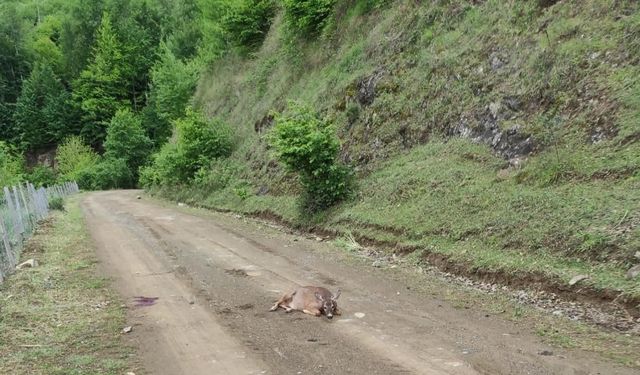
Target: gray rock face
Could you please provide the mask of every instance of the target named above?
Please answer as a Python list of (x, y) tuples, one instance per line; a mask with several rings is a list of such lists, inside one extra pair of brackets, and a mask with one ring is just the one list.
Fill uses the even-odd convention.
[(473, 127), (469, 126), (467, 121), (463, 119), (451, 130), (448, 135), (468, 138), (475, 142), (482, 143), (490, 145), (497, 154), (509, 160), (523, 157), (528, 155), (536, 150), (536, 144), (533, 138), (529, 135), (521, 131), (519, 124), (502, 131), (498, 124), (498, 119), (501, 115), (502, 104), (496, 103), (492, 103), (487, 109), (485, 113), (481, 114), (477, 120), (480, 125)]

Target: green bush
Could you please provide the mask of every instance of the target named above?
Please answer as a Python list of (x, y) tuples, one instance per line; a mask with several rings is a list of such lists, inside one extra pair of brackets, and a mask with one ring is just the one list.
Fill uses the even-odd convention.
[(140, 174), (140, 184), (145, 187), (151, 187), (157, 185), (176, 185), (194, 179), (199, 171), (205, 171), (212, 162), (219, 158), (227, 157), (231, 154), (233, 147), (232, 131), (226, 124), (218, 120), (209, 121), (200, 113), (187, 108), (185, 117), (175, 121), (177, 139), (175, 143), (167, 143), (153, 156), (151, 165), (141, 169)]
[(203, 114), (187, 108), (186, 116), (180, 119), (175, 122), (177, 134), (177, 146), (180, 152), (184, 154), (183, 159), (186, 163), (184, 166), (190, 179), (200, 167), (207, 166), (214, 159), (222, 157), (227, 157), (231, 154), (233, 147), (232, 131), (229, 126), (219, 120), (208, 121)]
[(64, 205), (64, 199), (60, 197), (55, 197), (48, 200), (48, 208), (51, 210), (56, 210), (63, 211), (65, 210)]
[(222, 21), (225, 32), (228, 37), (243, 52), (254, 50), (260, 46), (265, 38), (268, 31), (275, 16), (277, 8), (275, 0), (245, 0), (240, 3), (238, 7), (232, 8)]
[(56, 157), (59, 175), (61, 179), (65, 181), (74, 180), (78, 180), (78, 174), (82, 171), (90, 169), (98, 163), (99, 157), (92, 149), (83, 142), (82, 138), (77, 136), (73, 136), (68, 138), (58, 147)]
[(106, 158), (90, 167), (82, 170), (77, 173), (76, 181), (80, 188), (87, 190), (103, 190), (123, 188), (130, 188), (135, 185), (132, 173), (124, 159)]
[(106, 140), (104, 144), (106, 159), (121, 159), (125, 161), (134, 179), (137, 179), (139, 167), (145, 164), (150, 154), (152, 145), (151, 141), (144, 131), (140, 117), (132, 112), (128, 109), (124, 110), (119, 110), (113, 117), (107, 130)]
[(152, 164), (140, 170), (140, 185), (146, 188), (161, 185), (176, 185), (186, 181), (191, 177), (187, 169), (189, 163), (181, 149), (176, 144), (170, 143), (166, 143), (157, 153), (152, 156)]
[(336, 0), (283, 0), (283, 4), (285, 11), (285, 19), (289, 28), (296, 34), (303, 37), (312, 37), (318, 34), (323, 28), (328, 18), (332, 13)]
[(276, 125), (270, 135), (269, 139), (270, 143), (275, 149), (278, 157), (289, 170), (300, 174), (301, 182), (305, 189), (305, 194), (303, 198), (303, 208), (315, 211), (326, 208), (347, 197), (351, 186), (351, 172), (346, 166), (339, 164), (337, 157), (340, 145), (333, 126), (320, 118), (313, 110), (306, 106), (291, 102), (287, 113), (279, 115), (276, 119)]
[(24, 159), (17, 153), (15, 149), (4, 142), (0, 140), (0, 189), (5, 186), (10, 186), (22, 181), (24, 173)]
[(381, 8), (383, 6), (389, 1), (387, 0), (356, 0), (353, 6), (352, 5), (351, 13), (356, 16), (365, 14), (375, 9)]
[(56, 173), (52, 168), (40, 165), (38, 165), (31, 170), (26, 177), (27, 180), (32, 183), (35, 187), (48, 186), (54, 185), (56, 182)]

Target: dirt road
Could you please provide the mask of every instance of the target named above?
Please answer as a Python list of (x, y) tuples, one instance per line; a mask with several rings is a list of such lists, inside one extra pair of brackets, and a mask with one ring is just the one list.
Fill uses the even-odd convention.
[[(522, 333), (511, 323), (472, 309), (457, 309), (444, 302), (430, 298), (370, 267), (349, 262), (346, 255), (326, 244), (279, 232), (252, 221), (221, 214), (194, 215), (136, 198), (136, 191), (116, 191), (90, 194), (83, 199), (82, 206), (104, 270), (113, 278), (115, 287), (129, 303), (133, 338), (139, 348), (147, 371), (152, 374), (549, 374), (633, 374), (631, 370), (608, 365), (580, 351), (543, 356), (538, 353), (548, 348), (533, 337)], [(297, 285), (322, 285), (343, 290), (339, 303), (344, 315), (331, 321), (298, 313), (267, 312), (280, 293)], [(135, 296), (158, 297), (154, 305), (135, 307), (133, 300)]]

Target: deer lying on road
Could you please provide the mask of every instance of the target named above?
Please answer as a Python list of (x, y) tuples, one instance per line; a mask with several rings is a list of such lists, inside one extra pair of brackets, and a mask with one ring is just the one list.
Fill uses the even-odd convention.
[(305, 286), (295, 289), (293, 292), (284, 294), (269, 311), (274, 311), (281, 307), (288, 313), (294, 310), (298, 310), (310, 315), (319, 316), (324, 313), (328, 319), (332, 319), (334, 315), (340, 315), (336, 301), (339, 297), (341, 293), (339, 288), (334, 296), (328, 289), (321, 287)]

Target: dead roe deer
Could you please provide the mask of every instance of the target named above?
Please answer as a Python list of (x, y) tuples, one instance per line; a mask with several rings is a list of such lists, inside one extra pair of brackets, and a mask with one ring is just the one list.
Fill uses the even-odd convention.
[(328, 319), (332, 319), (334, 315), (340, 315), (336, 301), (342, 292), (338, 289), (335, 295), (327, 289), (322, 287), (306, 286), (296, 288), (293, 292), (284, 294), (273, 306), (269, 311), (274, 311), (281, 307), (288, 313), (294, 310), (298, 310), (310, 315), (319, 316), (324, 313)]

